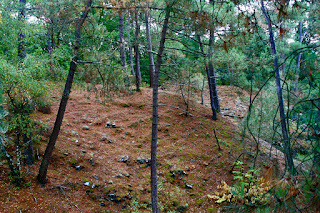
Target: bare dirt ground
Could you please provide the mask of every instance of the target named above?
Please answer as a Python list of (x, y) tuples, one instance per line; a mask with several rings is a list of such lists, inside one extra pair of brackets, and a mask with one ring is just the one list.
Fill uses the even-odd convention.
[[(150, 156), (152, 102), (152, 89), (142, 88), (142, 91), (125, 94), (107, 101), (94, 93), (90, 93), (77, 86), (71, 94), (60, 133), (48, 171), (48, 184), (42, 187), (37, 183), (36, 178), (40, 161), (31, 167), (24, 166), (25, 180), (23, 187), (18, 188), (10, 184), (8, 168), (3, 160), (0, 165), (0, 212), (150, 212), (151, 203), (150, 180), (150, 167), (148, 161)], [(222, 179), (231, 184), (232, 178), (230, 170), (236, 158), (241, 151), (241, 146), (238, 142), (239, 134), (236, 124), (238, 118), (219, 116), (217, 121), (213, 121), (210, 117), (211, 113), (210, 108), (200, 104), (196, 101), (190, 101), (189, 109), (192, 116), (186, 116), (184, 111), (170, 106), (186, 109), (184, 103), (180, 95), (173, 93), (169, 94), (164, 91), (160, 93), (160, 104), (169, 105), (160, 107), (158, 153), (158, 179), (160, 208), (161, 212), (218, 212), (220, 207), (207, 198), (207, 194), (212, 194)], [(241, 97), (246, 95), (244, 91), (236, 92), (234, 87), (224, 86), (219, 88), (222, 112), (242, 117), (247, 109)], [(43, 155), (50, 132), (53, 126), (62, 90), (57, 88), (51, 90), (52, 114), (43, 114), (38, 112), (33, 116), (35, 121), (43, 126), (47, 126), (50, 131), (41, 134), (41, 143), (36, 145)], [(217, 142), (214, 136), (213, 128), (215, 128), (222, 150), (218, 150)], [(105, 127), (107, 122), (114, 123), (115, 127)]]

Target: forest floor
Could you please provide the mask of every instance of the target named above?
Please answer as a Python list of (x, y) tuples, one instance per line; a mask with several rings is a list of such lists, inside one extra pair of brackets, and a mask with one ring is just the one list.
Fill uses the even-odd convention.
[[(10, 184), (8, 169), (4, 161), (0, 163), (0, 212), (150, 212), (151, 204), (150, 179), (150, 150), (152, 115), (152, 90), (148, 88), (142, 88), (142, 92), (132, 92), (128, 94), (122, 94), (107, 101), (95, 93), (86, 90), (79, 86), (75, 86), (70, 96), (61, 130), (48, 171), (48, 183), (41, 188), (36, 179), (40, 161), (31, 167), (24, 166), (24, 172), (28, 171), (23, 186), (18, 188)], [(160, 97), (159, 119), (158, 162), (158, 182), (160, 212), (219, 212), (220, 207), (212, 200), (208, 199), (207, 195), (212, 194), (217, 190), (217, 186), (223, 180), (230, 184), (233, 180), (231, 169), (235, 161), (243, 149), (243, 144), (239, 144), (240, 133), (236, 125), (245, 114), (247, 109), (246, 102), (248, 95), (245, 91), (229, 86), (220, 86), (219, 90), (222, 112), (218, 117), (217, 122), (212, 120), (207, 98), (203, 106), (193, 99), (189, 101), (189, 111), (191, 115), (187, 116), (183, 113), (186, 108), (183, 98), (174, 90), (160, 90)], [(35, 146), (39, 148), (40, 156), (44, 153), (49, 134), (53, 126), (63, 87), (53, 87), (50, 96), (52, 104), (52, 114), (43, 114), (38, 112), (33, 115), (34, 120), (44, 129), (41, 134), (41, 142)], [(219, 150), (213, 129), (214, 128), (222, 150)], [(107, 122), (114, 123), (115, 127), (106, 127)]]

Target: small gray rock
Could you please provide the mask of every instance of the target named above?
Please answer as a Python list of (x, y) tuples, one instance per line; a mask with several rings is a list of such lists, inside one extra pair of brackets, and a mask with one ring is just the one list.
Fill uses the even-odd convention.
[(85, 186), (90, 186), (90, 182), (88, 181), (83, 183)]
[(86, 125), (87, 126), (83, 126), (82, 129), (85, 130), (89, 130), (90, 128), (90, 127)]
[(125, 163), (129, 161), (129, 156), (122, 156), (118, 161), (120, 162), (124, 162)]
[(111, 127), (111, 123), (109, 122), (108, 121), (105, 125), (105, 127)]
[(83, 168), (85, 168), (80, 165), (76, 166), (75, 165), (75, 169), (79, 171), (83, 169)]
[(76, 131), (72, 131), (71, 134), (73, 136), (79, 136), (78, 132)]
[(192, 189), (193, 187), (193, 185), (191, 184), (186, 183), (186, 188), (188, 189)]

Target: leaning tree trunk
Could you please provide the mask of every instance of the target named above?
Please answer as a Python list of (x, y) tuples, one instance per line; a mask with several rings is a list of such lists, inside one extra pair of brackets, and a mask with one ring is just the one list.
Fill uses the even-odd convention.
[(284, 107), (283, 99), (282, 90), (279, 71), (278, 61), (275, 44), (273, 34), (270, 18), (265, 9), (263, 0), (261, 0), (261, 8), (268, 26), (269, 36), (272, 52), (272, 53), (274, 57), (273, 63), (274, 61), (274, 66), (276, 81), (277, 92), (279, 105), (280, 117), (281, 121), (282, 133), (284, 144), (284, 150), (286, 158), (286, 161), (290, 175), (295, 175), (295, 171), (292, 154), (291, 149), (291, 148), (286, 122), (286, 117)]
[(139, 46), (139, 42), (140, 26), (138, 22), (138, 11), (136, 11), (135, 18), (136, 31), (135, 32), (135, 42), (134, 46), (135, 56), (135, 65), (136, 85), (136, 91), (140, 92), (141, 75), (140, 68), (140, 58), (139, 53), (140, 55)]
[[(146, 30), (146, 34), (148, 46), (149, 65), (150, 81), (150, 86), (151, 88), (153, 84), (154, 74), (155, 73), (154, 66), (154, 60), (152, 50), (152, 43), (151, 39), (150, 30), (149, 21), (148, 10), (146, 10), (145, 15)], [(147, 6), (148, 8), (148, 5)]]
[(84, 11), (76, 25), (75, 30), (75, 43), (73, 49), (74, 55), (71, 61), (68, 76), (66, 82), (64, 91), (61, 99), (59, 108), (54, 127), (52, 132), (42, 161), (39, 169), (39, 173), (37, 177), (38, 181), (42, 184), (45, 184), (47, 180), (46, 175), (47, 177), (47, 172), (49, 164), (55, 144), (58, 137), (65, 111), (72, 85), (74, 75), (76, 70), (79, 53), (81, 33), (81, 29), (84, 22), (87, 17), (90, 8), (93, 0), (88, 0)]
[(153, 107), (152, 130), (151, 153), (151, 182), (152, 204), (152, 209), (153, 213), (157, 213), (159, 212), (158, 203), (157, 180), (157, 150), (158, 128), (158, 97), (159, 77), (159, 73), (162, 61), (162, 54), (164, 50), (165, 47), (164, 47), (168, 25), (169, 17), (170, 13), (168, 9), (166, 9), (166, 13), (161, 35), (161, 38), (158, 53), (155, 70), (155, 72), (153, 84)]

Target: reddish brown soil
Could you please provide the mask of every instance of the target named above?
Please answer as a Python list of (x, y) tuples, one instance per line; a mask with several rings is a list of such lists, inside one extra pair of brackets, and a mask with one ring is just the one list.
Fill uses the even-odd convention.
[[(151, 207), (150, 178), (150, 168), (146, 163), (142, 164), (137, 163), (138, 158), (149, 159), (150, 153), (152, 105), (152, 93), (151, 89), (142, 88), (142, 92), (135, 92), (107, 101), (93, 93), (89, 93), (78, 88), (73, 91), (69, 100), (61, 130), (48, 171), (48, 184), (41, 188), (36, 179), (40, 161), (33, 166), (25, 177), (25, 183), (20, 189), (10, 184), (8, 168), (3, 160), (0, 166), (0, 212), (149, 212)], [(158, 153), (158, 173), (159, 199), (161, 212), (175, 211), (180, 212), (215, 212), (220, 209), (213, 201), (208, 199), (206, 195), (213, 193), (222, 179), (229, 183), (233, 180), (230, 170), (235, 159), (241, 149), (236, 139), (239, 137), (237, 128), (229, 119), (219, 116), (217, 122), (210, 119), (210, 108), (199, 104), (195, 101), (190, 101), (190, 112), (192, 116), (185, 116), (184, 111), (172, 107), (186, 108), (182, 98), (173, 92), (161, 92), (160, 97), (160, 103), (171, 106), (160, 106)], [(57, 110), (61, 93), (55, 90), (51, 93), (53, 106), (51, 114), (43, 114), (39, 112), (34, 115), (35, 122), (42, 122), (52, 128)], [(220, 97), (227, 100), (226, 93), (231, 93), (235, 88), (227, 87), (220, 87)], [(44, 153), (49, 134), (43, 134), (40, 146), (40, 154)], [(215, 128), (222, 149), (220, 152), (212, 129)], [(116, 128), (104, 126), (109, 121), (116, 124)], [(234, 92), (228, 100), (235, 101), (238, 95)], [(125, 162), (119, 162), (123, 156), (129, 156), (129, 160)], [(79, 171), (73, 167), (78, 165), (85, 167)], [(192, 184), (192, 189), (186, 187), (186, 184)], [(83, 185), (89, 180), (90, 186)], [(82, 129), (88, 125), (88, 130)], [(223, 103), (221, 108), (226, 108)], [(25, 165), (24, 172), (28, 169)], [(174, 178), (171, 173), (176, 173)]]

